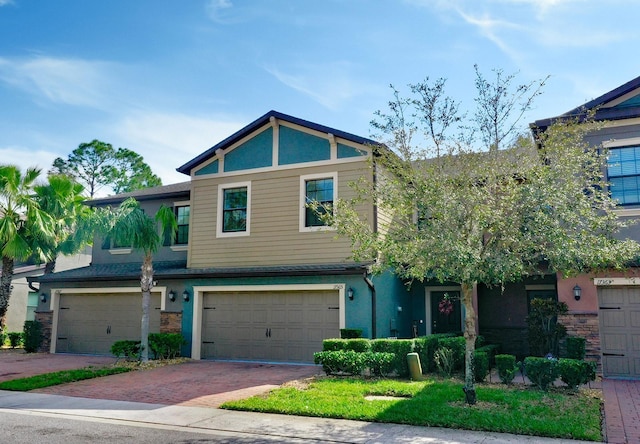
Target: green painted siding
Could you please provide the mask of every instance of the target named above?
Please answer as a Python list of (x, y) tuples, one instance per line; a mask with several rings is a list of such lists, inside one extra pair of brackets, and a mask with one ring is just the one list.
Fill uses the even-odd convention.
[(345, 158), (365, 156), (368, 154), (365, 151), (359, 150), (353, 147), (345, 145), (338, 143), (337, 146), (337, 158)]
[(210, 174), (217, 174), (219, 170), (219, 162), (220, 161), (216, 160), (202, 168), (195, 173), (196, 176)]
[(272, 166), (273, 136), (273, 128), (269, 128), (225, 154), (224, 171), (227, 172), (253, 169)]
[(279, 133), (279, 165), (285, 165), (326, 160), (330, 160), (330, 145), (328, 139), (322, 138), (289, 128), (285, 126), (280, 126)]

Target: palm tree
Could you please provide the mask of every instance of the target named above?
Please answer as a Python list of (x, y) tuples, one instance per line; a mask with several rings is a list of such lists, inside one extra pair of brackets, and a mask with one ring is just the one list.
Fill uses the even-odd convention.
[(58, 174), (48, 175), (48, 184), (34, 186), (35, 198), (39, 205), (40, 209), (51, 216), (53, 224), (53, 237), (42, 241), (34, 246), (40, 250), (41, 256), (48, 257), (45, 267), (45, 274), (54, 273), (56, 261), (59, 254), (70, 255), (78, 253), (83, 247), (91, 242), (93, 231), (93, 209), (83, 204), (84, 198), (82, 194), (85, 188), (69, 176)]
[[(4, 328), (4, 320), (8, 307), (12, 288), (11, 284), (16, 260), (25, 260), (37, 252), (33, 247), (34, 244), (50, 238), (52, 218), (46, 213), (40, 210), (37, 202), (33, 197), (33, 187), (42, 170), (35, 168), (28, 168), (23, 175), (19, 167), (12, 165), (0, 165), (0, 253), (2, 257), (2, 274), (0, 278), (0, 329)], [(48, 260), (43, 255), (39, 260)]]
[(146, 214), (134, 198), (128, 198), (114, 212), (107, 212), (109, 216), (106, 234), (120, 245), (130, 244), (133, 249), (140, 251), (143, 255), (143, 262), (141, 268), (142, 313), (141, 326), (141, 360), (144, 362), (148, 361), (148, 350), (149, 318), (151, 291), (153, 287), (153, 255), (161, 244), (165, 234), (170, 235), (173, 242), (177, 228), (177, 222), (172, 208), (162, 205), (153, 218)]

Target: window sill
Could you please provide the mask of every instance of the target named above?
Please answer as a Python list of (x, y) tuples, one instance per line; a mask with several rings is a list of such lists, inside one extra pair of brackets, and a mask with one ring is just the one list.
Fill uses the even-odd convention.
[(120, 255), (129, 254), (132, 252), (132, 248), (119, 248), (115, 249), (110, 249), (108, 250), (111, 255)]
[(179, 245), (174, 245), (170, 246), (170, 249), (175, 252), (186, 251), (188, 251), (188, 245), (186, 244), (181, 244)]
[(640, 216), (640, 208), (619, 208), (614, 210), (614, 211), (618, 216), (623, 217)]

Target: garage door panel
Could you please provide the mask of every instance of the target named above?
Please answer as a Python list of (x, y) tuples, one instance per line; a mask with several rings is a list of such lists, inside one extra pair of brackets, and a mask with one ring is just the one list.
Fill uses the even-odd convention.
[[(203, 297), (205, 307), (225, 305), (226, 325), (232, 325), (224, 335), (220, 330), (223, 320), (217, 321), (204, 310), (203, 316), (202, 335), (203, 341), (202, 356), (206, 358), (267, 360), (272, 361), (313, 362), (313, 352), (322, 350), (322, 339), (339, 336), (339, 309), (329, 317), (326, 313), (329, 309), (327, 302), (336, 307), (338, 306), (338, 291), (280, 291), (217, 293), (205, 293)], [(309, 329), (316, 330), (310, 336)], [(214, 342), (215, 346), (207, 345)]]
[(640, 378), (640, 311), (637, 307), (640, 302), (640, 287), (603, 287), (598, 289), (601, 345), (603, 354), (602, 362), (603, 366), (603, 373), (605, 377)]
[[(110, 350), (113, 343), (119, 340), (135, 340), (140, 337), (142, 310), (141, 305), (142, 301), (140, 293), (91, 293), (89, 294), (64, 294), (60, 296), (58, 315), (58, 325), (56, 343), (56, 352), (63, 352), (98, 354), (110, 354)], [(160, 324), (160, 294), (152, 294), (151, 309), (149, 315), (150, 332), (159, 332)]]

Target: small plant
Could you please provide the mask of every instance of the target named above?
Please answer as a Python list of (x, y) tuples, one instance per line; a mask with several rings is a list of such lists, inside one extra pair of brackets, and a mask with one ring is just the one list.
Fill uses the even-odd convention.
[(558, 371), (560, 375), (560, 379), (572, 389), (577, 389), (579, 385), (585, 384), (595, 380), (596, 372), (596, 364), (595, 362), (572, 359), (560, 359), (558, 362)]
[(315, 364), (320, 364), (327, 375), (334, 374), (360, 375), (366, 367), (366, 353), (359, 353), (352, 350), (338, 350), (336, 351), (324, 351), (314, 353), (314, 360)]
[(489, 372), (489, 356), (486, 352), (480, 351), (476, 351), (474, 354), (474, 377), (476, 382), (483, 382), (486, 378)]
[(584, 338), (573, 336), (568, 336), (566, 339), (567, 354), (567, 358), (571, 359), (584, 360), (586, 353), (586, 339)]
[(466, 343), (464, 337), (459, 336), (455, 337), (449, 337), (440, 339), (438, 345), (439, 348), (447, 348), (451, 350), (453, 354), (453, 370), (459, 370), (463, 368), (465, 360)]
[(186, 341), (182, 335), (178, 333), (151, 333), (149, 336), (149, 348), (155, 357), (152, 359), (173, 359), (180, 355), (180, 350), (182, 345), (186, 344)]
[(23, 335), (24, 349), (26, 353), (33, 353), (37, 352), (40, 346), (42, 338), (41, 335), (41, 324), (37, 321), (25, 321), (23, 329)]
[(450, 377), (455, 367), (456, 360), (454, 351), (452, 349), (445, 347), (439, 347), (436, 351), (434, 356), (436, 367), (440, 373)]
[(344, 328), (346, 329), (340, 329), (340, 335), (341, 339), (347, 339), (362, 338), (363, 330), (361, 329), (348, 329)]
[(542, 390), (546, 391), (550, 385), (559, 377), (558, 366), (558, 359), (553, 358), (527, 357), (524, 361), (525, 371), (527, 376), (532, 383)]
[(140, 354), (142, 349), (140, 341), (128, 340), (123, 340), (117, 341), (111, 346), (111, 353), (115, 356), (119, 358), (125, 357), (127, 361), (133, 361), (140, 360)]
[(22, 342), (23, 334), (22, 332), (9, 332), (8, 335), (10, 347), (14, 349), (20, 346)]
[(514, 355), (506, 354), (500, 354), (495, 356), (496, 366), (498, 370), (498, 374), (502, 383), (506, 384), (510, 384), (513, 380), (519, 368), (519, 363), (516, 363), (516, 359)]

